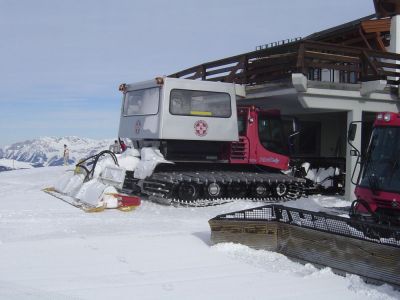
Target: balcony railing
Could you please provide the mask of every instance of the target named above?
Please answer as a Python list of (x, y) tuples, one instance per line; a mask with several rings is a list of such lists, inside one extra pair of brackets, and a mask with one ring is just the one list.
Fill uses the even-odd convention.
[(251, 85), (256, 85), (290, 78), (292, 73), (302, 73), (312, 80), (328, 81), (346, 83), (358, 83), (365, 81), (382, 79), (387, 80), (388, 86), (398, 88), (400, 81), (400, 54), (365, 49), (320, 42), (303, 40), (301, 41), (270, 48), (255, 51), (199, 65), (170, 75), (170, 77), (230, 82)]

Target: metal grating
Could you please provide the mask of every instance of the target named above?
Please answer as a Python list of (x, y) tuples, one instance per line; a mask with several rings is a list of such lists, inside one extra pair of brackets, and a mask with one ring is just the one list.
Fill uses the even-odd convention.
[(316, 212), (295, 208), (286, 207), (281, 205), (268, 205), (260, 207), (220, 215), (214, 218), (214, 220), (226, 220), (267, 221), (274, 221), (324, 232), (342, 236), (350, 237), (375, 243), (392, 246), (400, 248), (400, 228), (391, 226), (391, 227), (382, 225), (363, 222), (320, 212)]

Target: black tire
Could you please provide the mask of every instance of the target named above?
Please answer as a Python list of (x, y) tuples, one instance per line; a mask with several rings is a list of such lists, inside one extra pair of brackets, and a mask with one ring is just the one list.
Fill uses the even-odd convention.
[(288, 194), (289, 188), (287, 184), (282, 182), (278, 183), (277, 183), (274, 188), (274, 193), (276, 196), (281, 198), (286, 196)]
[(198, 199), (199, 192), (199, 188), (197, 184), (188, 182), (183, 182), (178, 186), (177, 193), (178, 197), (180, 200), (189, 201), (189, 202), (194, 201)]
[(257, 183), (253, 185), (252, 190), (252, 196), (255, 198), (265, 198), (269, 196), (270, 194), (270, 188), (267, 184), (263, 183)]
[(204, 194), (205, 198), (220, 198), (224, 197), (224, 186), (220, 183), (214, 182), (216, 183), (211, 183), (207, 185), (204, 186)]

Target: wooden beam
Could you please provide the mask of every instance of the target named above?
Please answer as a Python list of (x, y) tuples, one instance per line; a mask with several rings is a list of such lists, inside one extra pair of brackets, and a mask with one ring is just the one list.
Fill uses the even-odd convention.
[(276, 57), (272, 57), (260, 58), (260, 59), (249, 62), (249, 67), (252, 68), (260, 66), (277, 65), (289, 63), (295, 63), (296, 61), (296, 57), (297, 57), (296, 53), (292, 53), (291, 55), (287, 55), (280, 57), (281, 56)]
[(387, 62), (377, 61), (376, 64), (378, 67), (392, 68), (395, 69), (400, 69), (400, 64), (397, 64), (393, 62), (394, 63)]
[[(363, 50), (362, 53), (364, 57), (364, 58), (363, 62), (366, 63), (364, 66), (364, 68), (368, 64), (374, 72), (374, 74), (378, 75), (379, 73), (379, 72), (376, 65), (374, 63), (370, 58), (370, 57), (367, 53), (367, 51)], [(365, 72), (362, 76), (367, 75), (367, 72)], [(368, 70), (365, 68), (364, 71)]]
[(365, 34), (364, 37), (360, 36), (350, 39), (347, 39), (340, 44), (348, 46), (360, 43), (361, 42), (365, 43), (364, 40), (365, 37), (368, 40), (376, 38), (374, 33), (368, 33), (370, 34)]
[(316, 49), (324, 51), (342, 52), (343, 53), (360, 55), (361, 50), (365, 50), (363, 48), (359, 48), (347, 46), (343, 46), (335, 44), (321, 42), (313, 41), (304, 41), (305, 48), (307, 49), (311, 49), (315, 50)]
[(290, 70), (296, 71), (294, 70), (296, 69), (294, 65), (294, 64), (288, 64), (284, 65), (279, 65), (263, 67), (252, 69), (251, 68), (247, 71), (247, 75), (252, 76), (250, 75), (263, 74), (268, 74), (274, 72), (284, 72), (284, 73)]
[(390, 19), (378, 19), (376, 20), (372, 20), (362, 21), (361, 23), (361, 27), (365, 33), (385, 32), (390, 32), (390, 28), (391, 24)]
[(359, 56), (349, 56), (332, 54), (312, 51), (305, 51), (305, 57), (308, 58), (315, 58), (323, 60), (327, 60), (339, 62), (344, 63), (357, 63), (360, 61)]
[(380, 32), (377, 32), (376, 35), (376, 42), (379, 49), (380, 47), (380, 50), (385, 52), (387, 51), (383, 41), (381, 37), (381, 36)]
[(387, 76), (395, 77), (399, 77), (400, 76), (400, 72), (399, 71), (395, 72), (397, 71), (390, 72), (392, 71), (384, 71), (381, 73)]
[(306, 74), (306, 71), (304, 63), (305, 57), (305, 45), (301, 43), (298, 53), (296, 66), (299, 73), (300, 72), (304, 74)]
[(363, 30), (360, 28), (359, 27), (359, 31), (360, 35), (362, 38), (367, 47), (371, 50), (372, 50), (372, 48), (370, 44), (364, 34)]
[(234, 82), (234, 79), (238, 71), (239, 70), (244, 68), (245, 61), (248, 59), (244, 56), (243, 56), (237, 64), (237, 65), (233, 67), (229, 74), (226, 78), (225, 82)]
[(206, 76), (208, 76), (218, 74), (229, 72), (231, 72), (234, 67), (232, 66), (228, 67), (227, 67), (216, 69), (209, 71), (206, 72)]

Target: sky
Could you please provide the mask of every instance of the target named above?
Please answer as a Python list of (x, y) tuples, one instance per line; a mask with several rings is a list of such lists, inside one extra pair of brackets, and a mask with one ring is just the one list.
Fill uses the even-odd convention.
[(45, 136), (64, 136), (71, 135), (96, 139), (117, 137), (122, 94), (117, 90), (121, 82), (131, 83), (173, 73), (206, 62), (255, 50), (256, 46), (289, 38), (302, 37), (374, 13), (373, 0), (338, 0), (332, 1), (310, 0), (228, 0), (148, 0), (144, 1), (126, 0), (72, 0), (68, 1), (54, 0), (0, 0), (0, 146)]

